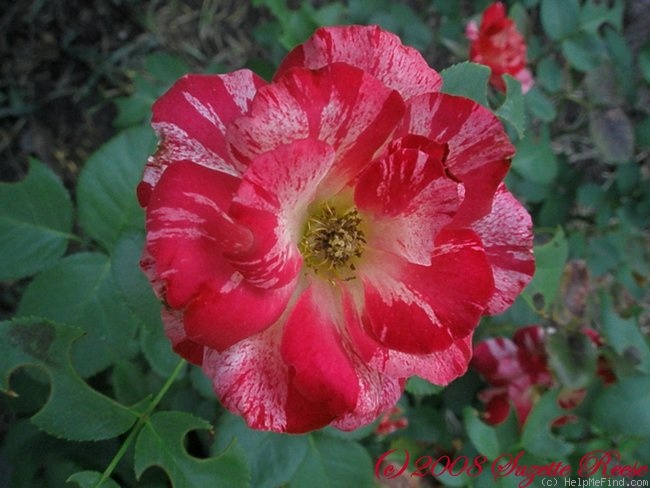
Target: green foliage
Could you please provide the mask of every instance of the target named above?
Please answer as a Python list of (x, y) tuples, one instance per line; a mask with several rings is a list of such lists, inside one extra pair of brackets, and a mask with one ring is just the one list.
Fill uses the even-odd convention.
[(495, 113), (504, 121), (508, 122), (515, 130), (518, 138), (524, 137), (525, 128), (525, 120), (524, 99), (522, 94), (521, 85), (519, 81), (509, 75), (504, 75), (504, 79), (506, 84), (506, 97), (502, 104), (496, 109)]
[(66, 250), (72, 226), (72, 205), (68, 194), (58, 178), (45, 166), (37, 160), (30, 160), (30, 174), (20, 183), (0, 183), (0, 281), (17, 279), (32, 275), (53, 264)]
[(443, 388), (439, 386), (434, 385), (423, 379), (416, 376), (412, 376), (408, 381), (405, 388), (406, 391), (418, 397), (436, 394), (440, 392)]
[(212, 429), (208, 422), (183, 412), (158, 412), (146, 421), (135, 444), (135, 474), (139, 479), (145, 470), (153, 465), (163, 469), (169, 478), (174, 488), (190, 488), (210, 485), (217, 480), (225, 486), (244, 486), (249, 482), (243, 453), (235, 446), (231, 446), (222, 453), (209, 459), (198, 459), (188, 455), (183, 446), (183, 439), (188, 432), (197, 429)]
[(488, 425), (480, 419), (477, 412), (467, 407), (463, 412), (464, 424), (469, 438), (477, 449), (479, 453), (491, 460), (497, 459), (502, 454), (514, 451), (518, 438), (518, 426), (515, 414), (511, 413), (506, 421), (499, 425), (495, 426)]
[(143, 212), (135, 198), (135, 188), (141, 177), (145, 162), (155, 148), (156, 140), (152, 131), (148, 128), (136, 127), (120, 133), (89, 158), (80, 176), (77, 191), (80, 223), (87, 234), (107, 250), (113, 249), (122, 233), (141, 230), (144, 224)]
[(82, 330), (39, 319), (19, 319), (0, 323), (0, 371), (4, 372), (0, 379), (0, 390), (15, 395), (22, 393), (11, 391), (9, 383), (9, 376), (15, 369), (26, 366), (34, 366), (42, 369), (50, 378), (50, 395), (44, 406), (31, 419), (34, 424), (53, 436), (75, 441), (104, 439), (114, 437), (126, 431), (136, 420), (136, 413), (92, 389), (77, 375), (70, 362), (70, 349), (73, 342), (81, 336)]
[(561, 385), (574, 390), (587, 387), (594, 377), (597, 361), (597, 352), (596, 348), (588, 337), (580, 332), (567, 334), (563, 332), (559, 332), (552, 335), (547, 339), (546, 346), (549, 364)]
[(171, 374), (177, 363), (177, 356), (172, 350), (169, 341), (165, 335), (161, 318), (160, 303), (155, 296), (146, 278), (138, 266), (144, 245), (144, 236), (138, 233), (124, 235), (118, 242), (113, 252), (111, 262), (111, 274), (117, 290), (136, 321), (140, 326), (139, 333), (139, 339), (141, 351), (155, 372), (164, 378)]
[[(650, 437), (650, 409), (647, 408), (650, 401), (650, 379), (647, 375), (643, 376), (621, 378), (616, 384), (602, 391), (594, 401), (594, 423), (610, 433), (627, 435), (637, 437)], [(624, 412), (624, 415), (613, 415), (612, 412)]]
[(81, 488), (119, 488), (119, 485), (111, 479), (101, 481), (101, 473), (93, 471), (81, 471), (83, 472), (78, 472), (69, 477), (67, 481), (76, 483)]
[(289, 436), (268, 432), (259, 432), (248, 429), (242, 419), (226, 413), (217, 427), (219, 434), (213, 447), (213, 452), (219, 452), (235, 441), (244, 449), (251, 475), (251, 485), (260, 488), (269, 488), (282, 485), (292, 480), (295, 474), (307, 456), (310, 449), (310, 442), (307, 436)]
[(119, 297), (111, 273), (111, 262), (105, 255), (97, 253), (77, 253), (62, 260), (56, 265), (38, 275), (28, 286), (19, 305), (18, 315), (25, 317), (41, 317), (81, 328), (87, 333), (74, 345), (72, 353), (73, 363), (82, 376), (87, 377), (105, 369), (121, 357), (132, 357), (136, 351), (133, 339), (136, 329), (130, 313)]
[(543, 126), (539, 136), (530, 133), (524, 138), (516, 143), (517, 151), (512, 162), (512, 169), (528, 180), (534, 183), (548, 184), (554, 181), (558, 173), (558, 163), (552, 148), (548, 127)]
[(443, 83), (442, 92), (463, 97), (469, 98), (484, 106), (488, 106), (487, 97), (487, 84), (490, 74), (490, 68), (479, 64), (468, 62), (464, 62), (445, 69), (440, 73), (443, 79)]
[(573, 445), (565, 441), (551, 432), (552, 422), (566, 414), (559, 406), (557, 400), (557, 392), (551, 390), (543, 395), (537, 402), (528, 417), (523, 429), (521, 437), (521, 442), (528, 452), (542, 459), (551, 459), (554, 461), (560, 461), (571, 453), (575, 448)]
[(291, 488), (299, 488), (304, 486), (330, 488), (345, 488), (349, 486), (373, 486), (373, 464), (368, 451), (355, 442), (316, 433), (309, 437), (309, 445), (306, 455), (296, 471), (289, 484)]
[(166, 53), (153, 53), (144, 60), (144, 73), (138, 73), (134, 75), (131, 95), (118, 98), (114, 100), (117, 110), (117, 115), (113, 123), (117, 128), (122, 129), (138, 125), (150, 119), (151, 107), (157, 98), (161, 95), (179, 78), (190, 71), (189, 66), (181, 59)]
[(555, 40), (560, 40), (566, 38), (578, 28), (580, 13), (580, 6), (578, 0), (541, 0), (540, 17), (543, 29), (550, 39)]

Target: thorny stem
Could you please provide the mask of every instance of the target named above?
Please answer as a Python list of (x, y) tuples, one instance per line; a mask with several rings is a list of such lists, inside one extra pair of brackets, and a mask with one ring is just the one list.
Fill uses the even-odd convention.
[(187, 362), (182, 358), (172, 373), (151, 403), (149, 405), (146, 410), (142, 413), (126, 438), (120, 448), (102, 474), (100, 478), (93, 488), (99, 488), (105, 481), (109, 479), (112, 473), (134, 440), (137, 436), (147, 420), (165, 395)]

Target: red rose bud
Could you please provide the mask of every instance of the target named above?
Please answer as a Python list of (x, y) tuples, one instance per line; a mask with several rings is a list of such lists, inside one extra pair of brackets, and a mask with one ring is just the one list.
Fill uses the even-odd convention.
[(500, 2), (494, 2), (484, 12), (479, 26), (473, 21), (468, 24), (466, 30), (466, 36), (470, 41), (470, 61), (488, 66), (491, 70), (490, 83), (498, 90), (505, 92), (506, 88), (503, 78), (504, 73), (510, 75), (521, 82), (523, 94), (527, 92), (534, 84), (531, 72), (526, 67), (526, 45), (525, 40), (512, 20), (507, 17), (504, 4)]

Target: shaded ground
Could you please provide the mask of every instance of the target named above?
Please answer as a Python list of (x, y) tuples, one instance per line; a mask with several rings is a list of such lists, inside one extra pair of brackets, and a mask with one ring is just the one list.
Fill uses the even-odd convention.
[(17, 180), (25, 174), (28, 156), (38, 157), (58, 173), (70, 189), (84, 159), (115, 132), (111, 124), (114, 114), (112, 99), (128, 93), (131, 87), (130, 73), (139, 66), (147, 53), (163, 50), (179, 55), (191, 66), (218, 62), (227, 67), (239, 67), (249, 57), (253, 44), (249, 37), (251, 9), (248, 2), (216, 0), (208, 1), (169, 2), (121, 0), (69, 0), (13, 2), (2, 0), (0, 6), (0, 102), (0, 181)]

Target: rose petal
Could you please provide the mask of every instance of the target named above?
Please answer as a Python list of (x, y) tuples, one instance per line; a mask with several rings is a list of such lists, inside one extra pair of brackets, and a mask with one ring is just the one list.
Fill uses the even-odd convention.
[(335, 427), (347, 431), (355, 429), (371, 422), (384, 412), (394, 407), (403, 392), (405, 381), (402, 377), (395, 377), (384, 374), (382, 369), (378, 369), (367, 364), (378, 351), (384, 351), (383, 346), (373, 340), (363, 331), (360, 318), (350, 293), (344, 289), (342, 293), (345, 322), (346, 326), (343, 331), (344, 343), (347, 351), (355, 351), (350, 354), (359, 380), (359, 394), (355, 408), (332, 423)]
[(184, 329), (182, 312), (166, 308), (162, 309), (161, 317), (164, 324), (166, 334), (172, 344), (173, 350), (182, 357), (192, 363), (200, 366), (202, 364), (205, 350), (204, 346), (188, 339)]
[(540, 326), (534, 325), (517, 329), (513, 336), (513, 342), (518, 346), (518, 357), (520, 363), (533, 383), (538, 385), (551, 386), (553, 381), (548, 366), (548, 358), (545, 346), (545, 330)]
[(303, 225), (307, 217), (307, 207), (313, 200), (319, 185), (330, 169), (335, 157), (330, 146), (317, 140), (303, 139), (279, 147), (256, 158), (250, 165), (236, 194), (231, 209), (231, 215), (240, 223), (251, 229), (255, 239), (253, 247), (245, 252), (228, 254), (230, 262), (250, 282), (262, 288), (274, 288), (283, 286), (293, 280), (302, 265), (302, 257), (297, 246), (300, 240)]
[(471, 341), (473, 336), (471, 334), (465, 338), (457, 339), (446, 349), (422, 355), (417, 355), (393, 350), (389, 350), (384, 358), (379, 353), (370, 365), (378, 367), (383, 364), (383, 371), (388, 375), (398, 377), (408, 377), (416, 375), (436, 385), (446, 385), (466, 372), (472, 355)]
[(289, 53), (280, 66), (276, 75), (276, 79), (295, 66), (317, 69), (336, 62), (343, 62), (359, 68), (379, 79), (387, 86), (396, 90), (406, 99), (419, 94), (438, 91), (442, 85), (442, 80), (439, 74), (431, 68), (418, 51), (410, 47), (404, 46), (398, 36), (383, 30), (377, 26), (343, 26), (321, 28), (315, 31), (312, 37)]
[(147, 242), (147, 252), (155, 262), (155, 274), (163, 284), (164, 297), (171, 308), (182, 308), (197, 295), (205, 284), (216, 281), (225, 284), (230, 278), (229, 265), (222, 255), (225, 250), (233, 251), (247, 249), (251, 246), (252, 238), (250, 231), (233, 222), (222, 209), (227, 205), (238, 182), (234, 177), (189, 162), (178, 162), (167, 169), (152, 193), (146, 214)]
[(318, 425), (316, 421), (323, 421), (321, 416), (311, 420), (310, 412), (302, 412), (300, 416), (288, 417), (288, 430), (294, 432), (322, 427), (337, 417), (355, 408), (360, 391), (359, 382), (353, 363), (344, 349), (341, 335), (338, 329), (343, 326), (343, 317), (333, 289), (325, 284), (315, 282), (302, 294), (285, 324), (281, 347), (282, 358), (290, 367), (292, 384), (301, 395), (318, 406), (321, 411), (329, 412), (330, 416), (325, 423)]
[[(532, 76), (526, 79), (526, 73), (521, 72), (525, 70), (527, 50), (525, 40), (513, 20), (507, 17), (505, 5), (500, 2), (494, 2), (484, 11), (478, 31), (467, 26), (466, 36), (472, 41), (470, 45), (470, 60), (488, 66), (491, 70), (490, 83), (498, 90), (505, 92), (506, 88), (503, 75), (508, 74), (522, 81), (522, 88), (525, 93), (532, 85)], [(521, 80), (519, 76), (524, 76)]]
[(438, 385), (445, 385), (466, 372), (472, 353), (472, 335), (456, 340), (446, 349), (441, 351), (423, 355), (406, 353), (386, 348), (363, 330), (360, 318), (354, 319), (357, 309), (362, 308), (347, 297), (344, 301), (347, 329), (351, 341), (360, 358), (370, 367), (390, 377), (403, 379), (416, 375)]
[(228, 154), (225, 142), (226, 125), (236, 118), (247, 112), (251, 100), (259, 87), (263, 86), (265, 82), (249, 70), (240, 70), (229, 74), (219, 75), (187, 75), (182, 78), (154, 104), (152, 124), (161, 140), (158, 150), (154, 156), (150, 158), (145, 169), (143, 179), (138, 188), (138, 194), (141, 205), (146, 206), (153, 188), (168, 165), (180, 160), (186, 160), (234, 175), (239, 175), (244, 168), (236, 161), (232, 161)]
[(280, 351), (281, 327), (275, 326), (239, 342), (222, 352), (206, 348), (203, 364), (204, 373), (212, 380), (215, 391), (225, 407), (232, 412), (241, 415), (251, 428), (281, 432), (286, 431), (287, 421), (285, 408), (289, 389), (289, 373), (287, 365), (281, 360)]
[(266, 290), (249, 284), (239, 272), (232, 272), (230, 279), (223, 284), (212, 282), (204, 286), (199, 295), (188, 304), (184, 316), (185, 331), (190, 340), (221, 352), (238, 342), (267, 328), (277, 321), (286, 308), (290, 298), (296, 286), (297, 280), (290, 282), (283, 287)]
[(531, 280), (535, 270), (535, 262), (532, 249), (533, 245), (532, 224), (531, 217), (523, 206), (507, 190), (503, 183), (496, 192), (491, 213), (471, 225), (480, 237), (494, 273), (495, 293), (491, 299), (486, 314), (497, 314), (503, 312), (511, 305), (522, 290)]
[(393, 142), (384, 157), (373, 162), (358, 178), (355, 188), (355, 205), (363, 212), (371, 231), (367, 237), (369, 247), (395, 253), (413, 264), (430, 265), (435, 236), (446, 225), (451, 222), (459, 204), (459, 196), (456, 182), (446, 177), (442, 163), (447, 148), (420, 136), (406, 136)]
[(511, 405), (506, 388), (488, 388), (479, 392), (478, 397), (485, 405), (485, 409), (483, 417), (488, 424), (495, 425), (502, 423), (507, 419), (511, 409)]
[(517, 346), (508, 338), (500, 337), (485, 340), (474, 347), (474, 355), (472, 359), (472, 366), (481, 375), (485, 378), (487, 382), (494, 386), (507, 385), (512, 379), (525, 374), (520, 362), (517, 353)]
[(364, 323), (368, 331), (381, 343), (389, 348), (416, 354), (426, 354), (447, 348), (456, 340), (467, 336), (474, 330), (494, 290), (491, 270), (477, 236), (472, 231), (441, 231), (436, 240), (430, 266), (415, 265), (378, 252), (368, 257), (359, 270), (364, 287), (365, 300)]
[(237, 119), (229, 128), (227, 137), (233, 156), (245, 164), (259, 155), (291, 142), (309, 137), (328, 143), (336, 151), (336, 163), (332, 173), (333, 185), (343, 186), (371, 161), (376, 151), (382, 146), (401, 118), (404, 110), (402, 100), (398, 93), (389, 89), (374, 78), (361, 70), (338, 62), (316, 71), (296, 68), (278, 79), (275, 83), (260, 89), (247, 116)]
[(391, 408), (399, 401), (404, 389), (404, 380), (389, 376), (359, 361), (355, 361), (355, 367), (359, 380), (359, 391), (357, 403), (355, 408), (332, 422), (333, 427), (346, 431), (350, 431), (368, 424), (373, 421), (381, 414)]
[(509, 168), (511, 158), (514, 154), (515, 150), (497, 117), (486, 108), (469, 99), (440, 93), (433, 93), (420, 96), (409, 100), (403, 124), (398, 130), (398, 134), (415, 134), (424, 136), (440, 144), (447, 144), (449, 149), (445, 164), (451, 176), (462, 182), (465, 188), (464, 199), (454, 221), (455, 226), (462, 227), (490, 212), (493, 195)]

